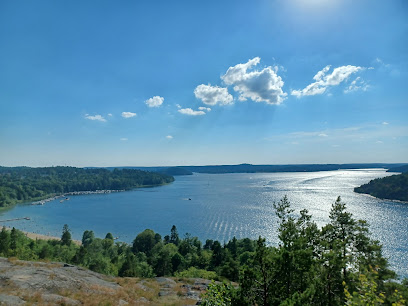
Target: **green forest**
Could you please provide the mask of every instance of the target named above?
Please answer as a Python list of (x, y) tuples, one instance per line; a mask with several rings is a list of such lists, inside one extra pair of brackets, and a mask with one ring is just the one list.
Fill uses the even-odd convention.
[(359, 187), (354, 188), (354, 192), (369, 194), (375, 197), (383, 199), (387, 199), (404, 201), (408, 201), (408, 173), (402, 173), (402, 174), (385, 177), (372, 180), (370, 182)]
[(221, 283), (212, 283), (203, 299), (203, 305), (404, 305), (408, 299), (408, 280), (396, 281), (396, 275), (389, 267), (387, 261), (382, 254), (382, 245), (370, 237), (369, 226), (364, 220), (355, 220), (339, 197), (332, 205), (329, 223), (319, 229), (306, 209), (295, 213), (286, 197), (279, 202), (273, 204), (279, 223), (278, 231), (279, 245), (269, 247), (261, 236), (256, 240), (234, 238), (227, 242), (208, 240), (203, 243), (196, 237), (187, 233), (181, 238), (175, 225), (170, 229), (169, 234), (163, 237), (149, 228), (137, 234), (132, 244), (115, 241), (112, 233), (107, 233), (104, 239), (96, 238), (93, 232), (88, 230), (83, 233), (81, 246), (72, 242), (69, 226), (64, 224), (60, 241), (31, 240), (17, 229), (8, 230), (4, 227), (0, 234), (0, 256), (11, 257), (27, 260), (59, 261), (82, 266), (97, 272), (122, 277), (136, 277), (171, 276), (183, 278), (199, 277), (221, 281)]
[(127, 190), (139, 187), (160, 185), (174, 181), (173, 177), (169, 175), (132, 169), (115, 169), (111, 171), (97, 168), (91, 169), (57, 166), (59, 167), (29, 168), (31, 167), (0, 167), (0, 207), (5, 207), (13, 205), (17, 203), (41, 199), (64, 193), (83, 191), (110, 190)]

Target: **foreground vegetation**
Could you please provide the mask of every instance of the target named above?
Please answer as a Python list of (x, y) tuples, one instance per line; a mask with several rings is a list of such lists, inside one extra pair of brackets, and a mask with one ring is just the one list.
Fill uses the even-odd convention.
[[(86, 267), (94, 271), (116, 276), (139, 277), (165, 276), (198, 277), (227, 281), (225, 284), (212, 284), (204, 299), (204, 304), (211, 305), (344, 305), (375, 305), (379, 304), (394, 305), (404, 305), (408, 298), (408, 280), (399, 283), (392, 280), (397, 276), (388, 267), (387, 261), (382, 255), (382, 248), (378, 241), (374, 241), (370, 237), (367, 222), (353, 218), (339, 198), (332, 206), (330, 213), (330, 222), (322, 228), (318, 228), (307, 211), (303, 210), (296, 216), (290, 206), (289, 201), (285, 198), (274, 205), (279, 220), (279, 247), (269, 247), (261, 237), (257, 240), (234, 238), (227, 243), (222, 244), (218, 241), (206, 240), (204, 246), (197, 238), (187, 234), (181, 239), (178, 234), (177, 229), (174, 225), (169, 234), (163, 238), (152, 230), (148, 229), (137, 235), (131, 245), (121, 242), (114, 242), (112, 234), (108, 233), (104, 239), (96, 238), (92, 231), (84, 231), (81, 246), (73, 244), (68, 226), (64, 226), (61, 241), (36, 241), (29, 239), (21, 232), (15, 229), (7, 231), (4, 227), (0, 234), (0, 255), (28, 260), (49, 260), (66, 262)], [(238, 281), (239, 288), (229, 285), (228, 281)]]
[(404, 201), (408, 201), (408, 173), (402, 173), (402, 174), (385, 177), (372, 180), (368, 183), (354, 189), (355, 192), (369, 194), (375, 197), (383, 199), (387, 199)]
[(174, 181), (173, 177), (168, 175), (131, 169), (114, 170), (110, 171), (106, 169), (89, 169), (70, 167), (50, 167), (40, 168), (18, 167), (0, 167), (0, 207), (5, 207), (13, 205), (19, 202), (29, 201), (46, 198), (58, 194), (82, 191), (111, 190), (126, 190), (144, 186), (156, 186)]

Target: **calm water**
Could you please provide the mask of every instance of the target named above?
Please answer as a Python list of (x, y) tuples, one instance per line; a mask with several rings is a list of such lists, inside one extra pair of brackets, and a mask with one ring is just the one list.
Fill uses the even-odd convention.
[(375, 178), (390, 175), (383, 170), (358, 170), (294, 173), (240, 174), (195, 174), (191, 176), (177, 177), (175, 182), (169, 185), (152, 188), (145, 188), (121, 193), (73, 196), (62, 204), (58, 200), (46, 203), (44, 206), (20, 205), (0, 215), (1, 220), (29, 216), (31, 220), (10, 222), (2, 224), (37, 233), (60, 236), (63, 224), (68, 224), (72, 231), (73, 237), (80, 240), (85, 230), (93, 230), (96, 235), (103, 238), (108, 231), (119, 237), (121, 241), (131, 242), (137, 234), (148, 227), (163, 235), (169, 234), (172, 224), (176, 225), (181, 236), (188, 232), (204, 241), (208, 239), (227, 241), (234, 236), (256, 238), (260, 235), (273, 245), (277, 245), (277, 219), (274, 214), (272, 203), (287, 195), (297, 213), (302, 209), (307, 208), (319, 226), (326, 224), (332, 203), (340, 196), (357, 219), (365, 219), (370, 223), (373, 236), (384, 244), (384, 253), (388, 257), (393, 268), (401, 275), (408, 277), (408, 204), (380, 200), (364, 195), (354, 193), (352, 189)]

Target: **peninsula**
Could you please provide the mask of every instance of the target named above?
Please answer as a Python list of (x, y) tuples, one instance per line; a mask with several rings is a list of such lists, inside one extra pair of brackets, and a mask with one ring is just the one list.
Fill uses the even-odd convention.
[(165, 174), (132, 169), (114, 169), (110, 171), (106, 169), (95, 168), (91, 169), (58, 166), (58, 167), (31, 168), (29, 167), (0, 167), (0, 208), (4, 207), (8, 207), (21, 202), (36, 201), (54, 197), (59, 195), (74, 194), (86, 192), (104, 192), (124, 190), (128, 190), (141, 187), (152, 186), (157, 186), (173, 182), (175, 177)]

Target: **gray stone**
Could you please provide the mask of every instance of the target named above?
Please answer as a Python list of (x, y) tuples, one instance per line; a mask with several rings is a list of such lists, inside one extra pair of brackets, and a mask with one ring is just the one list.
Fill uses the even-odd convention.
[(14, 306), (15, 305), (22, 305), (26, 303), (26, 302), (19, 297), (17, 296), (2, 294), (0, 294), (0, 305)]
[(43, 301), (49, 303), (67, 305), (78, 305), (82, 304), (78, 301), (67, 297), (65, 297), (55, 294), (44, 294), (41, 296)]

